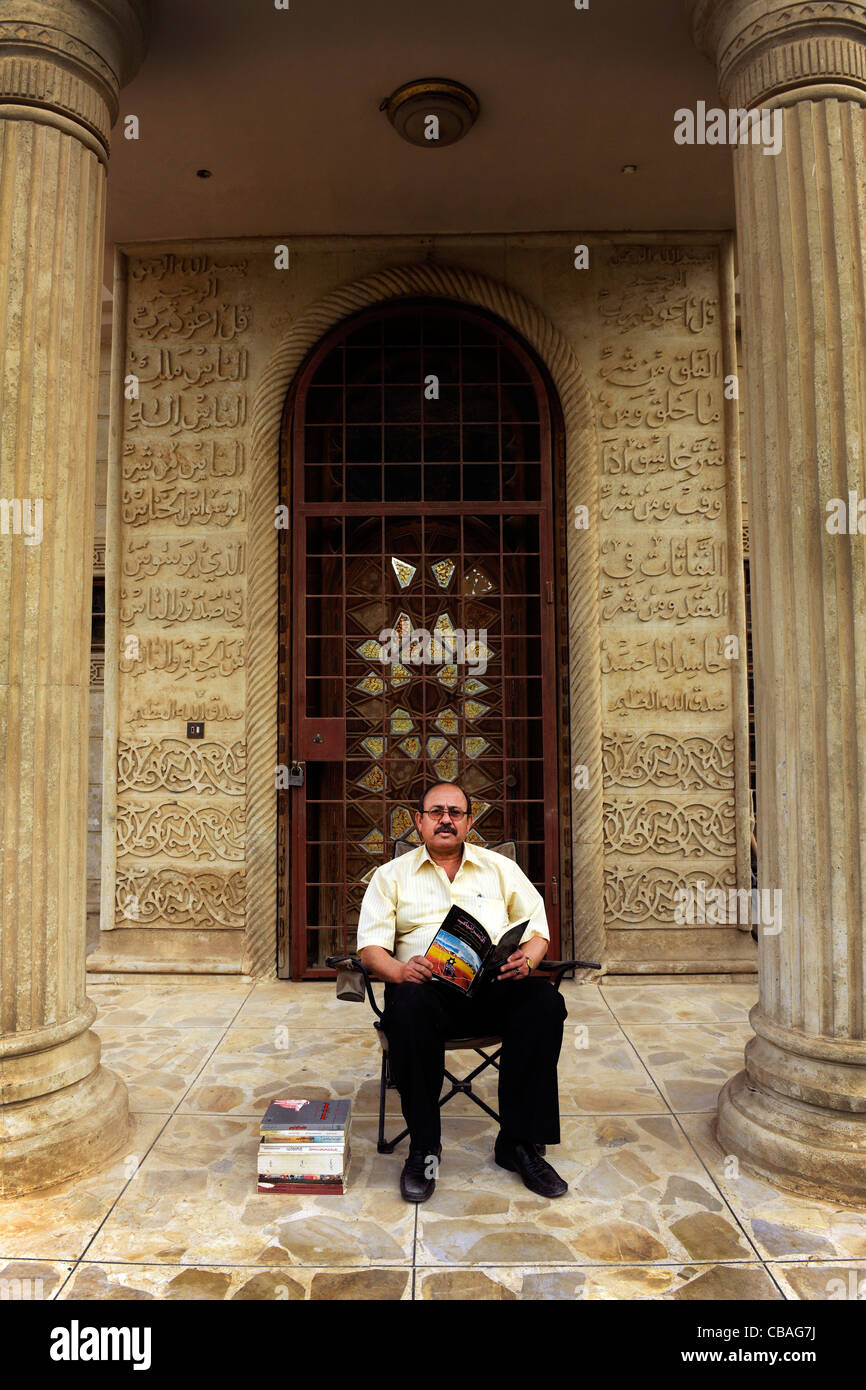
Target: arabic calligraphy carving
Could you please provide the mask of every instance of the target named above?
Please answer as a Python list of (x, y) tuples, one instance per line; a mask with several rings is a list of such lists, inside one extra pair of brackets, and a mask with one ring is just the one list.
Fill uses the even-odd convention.
[(604, 838), (611, 849), (619, 853), (639, 855), (676, 855), (687, 859), (706, 855), (723, 856), (732, 852), (735, 846), (735, 806), (732, 798), (710, 804), (694, 801), (683, 803), (660, 798), (641, 800), (633, 798), (620, 798), (604, 802)]
[(235, 273), (246, 276), (249, 263), (244, 259), (234, 262), (215, 262), (209, 254), (198, 254), (187, 256), (178, 256), (174, 252), (152, 257), (132, 258), (130, 265), (130, 277), (137, 282), (147, 279), (164, 280), (167, 276), (178, 275), (183, 277), (219, 273)]
[(628, 265), (644, 265), (649, 264), (714, 266), (716, 262), (716, 249), (712, 246), (697, 246), (693, 247), (658, 244), (643, 244), (631, 245), (625, 244), (613, 248), (608, 261), (611, 266)]
[(186, 434), (215, 429), (235, 430), (246, 423), (247, 393), (224, 391), (211, 395), (202, 389), (154, 394), (148, 398), (144, 396), (128, 403), (126, 427), (128, 431), (144, 428), (165, 428), (172, 434)]
[(206, 481), (223, 477), (237, 477), (245, 472), (245, 445), (239, 440), (201, 440), (186, 441), (153, 438), (143, 442), (123, 441), (123, 476), (127, 482), (150, 481), (173, 482)]
[(246, 749), (244, 740), (238, 740), (228, 746), (212, 741), (190, 742), (176, 738), (156, 740), (147, 737), (136, 740), (121, 738), (118, 745), (117, 782), (119, 791), (149, 792), (162, 791), (240, 795), (244, 793), (246, 774)]
[(696, 293), (687, 285), (686, 266), (665, 272), (660, 270), (632, 278), (623, 286), (614, 290), (600, 289), (598, 302), (600, 314), (611, 326), (615, 325), (623, 332), (639, 328), (659, 330), (669, 326), (683, 327), (693, 334), (701, 333), (717, 322), (718, 295)]
[(729, 706), (729, 697), (727, 691), (716, 690), (707, 692), (700, 685), (686, 690), (664, 691), (654, 687), (638, 687), (628, 686), (623, 694), (611, 698), (607, 706), (608, 712), (624, 717), (638, 711), (649, 713), (699, 714), (725, 711)]
[(733, 866), (721, 870), (693, 869), (683, 875), (663, 866), (628, 868), (613, 865), (605, 869), (604, 884), (605, 920), (611, 924), (627, 925), (660, 924), (669, 927), (678, 926), (675, 914), (681, 899), (678, 895), (685, 888), (691, 887), (694, 893), (697, 880), (703, 880), (707, 893), (712, 889), (729, 889), (736, 886), (736, 874)]
[(120, 623), (131, 626), (139, 617), (159, 623), (164, 627), (188, 621), (216, 620), (221, 619), (229, 626), (238, 627), (245, 624), (244, 590), (240, 587), (223, 586), (212, 592), (202, 585), (177, 587), (162, 585), (148, 585), (143, 588), (139, 586), (122, 587), (120, 594)]
[(156, 485), (138, 484), (123, 487), (121, 512), (124, 523), (130, 526), (144, 526), (156, 521), (169, 521), (179, 526), (212, 524), (225, 527), (234, 522), (245, 522), (247, 513), (247, 495), (245, 490), (203, 486), (199, 487), (186, 487), (171, 484), (168, 488)]
[(231, 341), (247, 331), (251, 324), (251, 307), (222, 301), (206, 306), (205, 300), (215, 297), (216, 291), (213, 279), (202, 286), (188, 286), (171, 293), (159, 291), (150, 300), (140, 304), (133, 313), (131, 323), (134, 334), (148, 341), (155, 342), (171, 337), (187, 341), (196, 338), (209, 338), (221, 341)]
[(215, 722), (244, 720), (245, 712), (241, 706), (234, 706), (219, 696), (198, 697), (193, 694), (177, 693), (176, 688), (174, 694), (166, 698), (152, 697), (132, 706), (124, 721), (130, 725), (162, 721), (189, 720)]
[(698, 673), (719, 674), (730, 666), (724, 654), (724, 636), (718, 632), (700, 636), (694, 633), (659, 637), (606, 636), (601, 642), (601, 668), (604, 675), (614, 672), (633, 672), (651, 668), (667, 680), (685, 677), (690, 678)]
[(201, 928), (242, 928), (244, 923), (245, 875), (241, 868), (225, 874), (211, 869), (197, 873), (180, 869), (151, 869), (146, 866), (118, 867), (115, 895), (115, 921), (117, 926), (138, 926), (162, 923), (170, 927), (195, 926)]
[(689, 877), (663, 866), (665, 858), (681, 858), (709, 883), (735, 878), (736, 836), (730, 659), (726, 641), (731, 625), (723, 396), (725, 366), (718, 321), (719, 297), (717, 251), (712, 247), (631, 246), (611, 249), (597, 303), (604, 334), (598, 350), (596, 382), (600, 429), (599, 526), (601, 661), (605, 728), (603, 733), (604, 825), (607, 921), (623, 926), (674, 923), (675, 893)]
[(204, 675), (211, 674), (227, 677), (244, 665), (244, 639), (225, 636), (207, 635), (196, 638), (164, 637), (156, 635), (139, 638), (138, 654), (126, 656), (122, 645), (118, 669), (123, 673), (135, 677), (146, 671), (180, 672)]
[(246, 567), (246, 547), (244, 541), (198, 539), (187, 537), (177, 539), (129, 537), (122, 562), (122, 575), (133, 579), (157, 574), (161, 568), (172, 568), (178, 578), (220, 579), (242, 575)]
[(244, 830), (245, 810), (243, 806), (235, 806), (229, 809), (212, 805), (203, 808), (164, 801), (150, 804), (120, 803), (117, 809), (117, 848), (119, 854), (133, 854), (138, 857), (161, 855), (215, 861), (219, 858), (236, 861), (244, 858)]
[(681, 737), (662, 732), (634, 733), (607, 732), (603, 736), (603, 773), (605, 786), (642, 787), (649, 785), (686, 791), (704, 788), (715, 790), (734, 790), (734, 740), (732, 732), (714, 738), (699, 734)]

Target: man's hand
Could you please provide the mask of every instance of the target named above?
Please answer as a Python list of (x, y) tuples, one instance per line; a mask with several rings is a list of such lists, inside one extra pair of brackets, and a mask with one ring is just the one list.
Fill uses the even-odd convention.
[(432, 978), (433, 972), (430, 962), (424, 955), (414, 955), (407, 962), (403, 963), (403, 972), (400, 982), (417, 983), (422, 983)]
[(500, 969), (497, 979), (502, 980), (527, 978), (531, 973), (526, 955), (522, 950), (517, 950), (509, 956)]

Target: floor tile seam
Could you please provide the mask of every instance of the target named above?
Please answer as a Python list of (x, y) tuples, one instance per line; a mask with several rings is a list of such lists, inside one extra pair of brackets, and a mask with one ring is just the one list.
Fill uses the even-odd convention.
[(80, 1263), (80, 1257), (71, 1261), (72, 1267), (60, 1283), (58, 1287), (47, 1301), (56, 1301), (63, 1290), (74, 1276)]
[(422, 1259), (417, 1262), (418, 1272), (431, 1269), (489, 1269), (493, 1268), (514, 1269), (527, 1268), (543, 1270), (570, 1270), (675, 1269), (684, 1266), (691, 1268), (744, 1267), (750, 1269), (763, 1267), (764, 1262), (759, 1259), (706, 1260), (678, 1259), (674, 1258), (660, 1261), (638, 1261), (582, 1262), (576, 1259), (570, 1262), (562, 1261), (539, 1261), (525, 1260), (520, 1262), (503, 1260), (462, 1262), (427, 1262)]
[[(597, 993), (596, 998), (602, 1002), (610, 1015), (611, 1020), (619, 1026), (619, 1022), (609, 1002), (605, 997), (600, 987), (601, 986), (597, 986)], [(564, 995), (566, 1002), (568, 1005), (568, 996)]]
[[(712, 1187), (717, 1193), (724, 1206), (730, 1214), (733, 1220), (735, 1228), (740, 1229), (750, 1248), (754, 1249), (757, 1259), (761, 1259), (759, 1251), (734, 1212), (724, 1193), (716, 1182), (679, 1120), (677, 1113), (670, 1104), (656, 1083), (643, 1059), (629, 1039), (636, 1056), (649, 1077), (652, 1084), (659, 1094), (668, 1113), (675, 1123), (706, 1173)], [(680, 1112), (683, 1113), (715, 1113), (702, 1111), (700, 1112)]]
[[(201, 1063), (198, 1070), (192, 1078), (186, 1088), (177, 1100), (171, 1113), (172, 1118), (178, 1114), (181, 1106), (188, 1097), (204, 1071), (211, 1061), (229, 1030), (227, 1024), (220, 1036)], [(258, 1112), (259, 1119), (262, 1113)]]
[[(273, 1265), (257, 1261), (206, 1260), (178, 1261), (151, 1259), (132, 1260), (118, 1257), (74, 1256), (65, 1257), (23, 1255), (19, 1253), (13, 1256), (0, 1255), (0, 1260), (40, 1264), (68, 1264), (72, 1267), (59, 1288), (64, 1286), (81, 1265), (109, 1265), (121, 1268), (215, 1268), (284, 1270), (288, 1269), (425, 1268), (449, 1268), (453, 1262), (433, 1262), (417, 1257), (413, 1260), (407, 1255), (404, 1261), (394, 1260), (385, 1265), (358, 1264), (347, 1261), (327, 1265), (306, 1262)], [(765, 1257), (758, 1255), (754, 1260), (744, 1256), (727, 1259), (673, 1259), (660, 1261), (587, 1262), (582, 1268), (646, 1267), (651, 1268), (679, 1266), (764, 1265), (771, 1274), (775, 1266), (781, 1269), (810, 1267), (808, 1259)], [(472, 1267), (519, 1267), (572, 1268), (576, 1262), (532, 1260), (517, 1262), (502, 1260), (472, 1261)], [(858, 1257), (824, 1256), (812, 1262), (811, 1266), (845, 1267), (858, 1264)], [(866, 1269), (866, 1260), (859, 1256), (861, 1265)]]
[(252, 1261), (234, 1262), (226, 1260), (177, 1261), (159, 1260), (126, 1260), (104, 1257), (77, 1260), (76, 1265), (87, 1265), (110, 1266), (124, 1269), (151, 1268), (180, 1269), (194, 1268), (199, 1269), (250, 1269), (283, 1272), (291, 1270), (330, 1270), (345, 1269), (350, 1270), (372, 1268), (411, 1270), (412, 1266), (408, 1257), (403, 1261), (393, 1260), (386, 1264), (352, 1263), (348, 1261), (328, 1264), (304, 1262), (300, 1263), (275, 1265)]
[[(723, 1205), (730, 1215), (736, 1227), (742, 1231), (744, 1237), (759, 1259), (763, 1262), (765, 1258), (761, 1253), (755, 1240), (746, 1228), (744, 1220), (740, 1220), (732, 1204), (719, 1183), (715, 1178), (691, 1137), (680, 1121), (679, 1114), (674, 1112), (673, 1117), (687, 1144), (694, 1154), (707, 1176)], [(694, 1113), (715, 1114), (715, 1111), (694, 1112)], [(679, 1112), (682, 1114), (690, 1112)]]
[(790, 1295), (781, 1285), (778, 1278), (775, 1275), (768, 1261), (764, 1261), (764, 1265), (767, 1271), (768, 1276), (779, 1291), (785, 1301), (804, 1301), (799, 1296), (792, 1292)]
[(198, 1025), (177, 1026), (171, 1025), (106, 1024), (97, 1022), (93, 1027), (99, 1031), (99, 1036), (103, 1037), (111, 1033), (129, 1032), (131, 1028), (135, 1027), (136, 1039), (130, 1046), (135, 1047), (141, 1042), (146, 1042), (150, 1035), (161, 1033), (181, 1034), (186, 1033), (218, 1033), (222, 1034), (225, 1030), (225, 1025), (204, 1026)]
[(137, 1162), (135, 1170), (119, 1189), (110, 1204), (108, 1208), (77, 1257), (80, 1262), (97, 1237), (131, 1183), (141, 1169), (148, 1156), (166, 1129), (172, 1116), (167, 1114), (164, 1122), (145, 1149), (141, 1157)]
[[(560, 1108), (560, 1119), (589, 1120), (608, 1117), (621, 1119), (657, 1118), (661, 1115), (672, 1114), (695, 1115), (715, 1113), (706, 1109), (673, 1111), (668, 1106), (663, 1110), (645, 1110), (639, 1111), (606, 1109), (598, 1111), (577, 1111), (571, 1112)], [(172, 1117), (176, 1115), (206, 1118), (244, 1119), (259, 1119), (262, 1112), (240, 1112), (236, 1111), (216, 1112), (190, 1108), (182, 1110), (178, 1108), (172, 1111), (142, 1111), (133, 1113), (148, 1114), (166, 1114)], [(378, 1109), (368, 1111), (353, 1110), (353, 1120), (378, 1120)], [(468, 1113), (446, 1117), (455, 1120), (475, 1120), (474, 1114)], [(398, 1122), (401, 1117), (398, 1111), (386, 1111), (386, 1117)]]
[(633, 1042), (623, 1030), (623, 1035), (627, 1044), (643, 1069), (653, 1090), (660, 1099), (665, 1109), (673, 1114), (669, 1103), (661, 1088), (652, 1075), (646, 1063)]
[(276, 1027), (284, 1027), (305, 1037), (331, 1037), (344, 1039), (349, 1042), (366, 1040), (379, 1048), (378, 1042), (371, 1029), (366, 1029), (355, 1024), (348, 1028), (343, 1028), (338, 1025), (309, 1024), (303, 1020), (292, 1024), (277, 1022), (252, 1024), (242, 1021), (234, 1022), (226, 1027), (226, 1033), (253, 1032), (272, 1033)]
[(254, 983), (238, 1006), (236, 1011), (226, 1025), (226, 1031), (233, 1026), (238, 1016), (255, 992), (256, 987)]
[[(293, 1270), (387, 1269), (416, 1270), (460, 1268), (518, 1268), (571, 1270), (575, 1268), (606, 1270), (624, 1268), (644, 1268), (648, 1269), (688, 1267), (711, 1268), (721, 1266), (768, 1267), (768, 1262), (759, 1258), (752, 1260), (742, 1257), (734, 1259), (670, 1259), (662, 1261), (620, 1261), (598, 1262), (525, 1260), (521, 1261), (495, 1260), (473, 1261), (464, 1265), (454, 1261), (410, 1260), (408, 1255), (404, 1261), (393, 1260), (383, 1263), (353, 1263), (345, 1261), (326, 1264), (302, 1262), (272, 1265), (254, 1261), (235, 1262), (224, 1260), (169, 1261), (165, 1260), (126, 1260), (108, 1257), (74, 1258), (64, 1261), (53, 1260), (49, 1263), (69, 1263), (73, 1266), (56, 1293), (60, 1292), (79, 1269), (85, 1266), (109, 1266), (123, 1270), (146, 1269), (229, 1269), (286, 1272)], [(35, 1257), (17, 1256), (18, 1260), (37, 1262)], [(834, 1264), (844, 1261), (827, 1261)]]
[(653, 1022), (617, 1019), (621, 1027), (669, 1029), (674, 1028), (715, 1028), (724, 1029), (743, 1026), (750, 1026), (747, 1018), (743, 1021), (735, 1019), (721, 1020), (669, 1020)]

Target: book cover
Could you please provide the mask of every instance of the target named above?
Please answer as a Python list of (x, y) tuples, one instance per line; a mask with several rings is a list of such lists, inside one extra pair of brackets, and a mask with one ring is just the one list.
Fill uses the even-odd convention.
[(340, 1135), (348, 1126), (350, 1111), (349, 1099), (325, 1100), (305, 1100), (271, 1100), (261, 1123), (261, 1132), (264, 1137), (270, 1134), (290, 1134), (304, 1132), (323, 1135)]
[(328, 1141), (307, 1143), (302, 1141), (298, 1142), (278, 1135), (271, 1137), (260, 1137), (260, 1149), (272, 1152), (312, 1154), (316, 1153), (335, 1154), (342, 1154), (348, 1149), (348, 1136), (345, 1142), (333, 1143)]
[(494, 977), (504, 962), (517, 947), (528, 923), (528, 919), (508, 929), (495, 946), (483, 925), (466, 909), (454, 905), (448, 912), (425, 954), (433, 969), (433, 978), (451, 986), (470, 996), (485, 979)]
[(343, 1195), (344, 1189), (342, 1182), (288, 1182), (266, 1180), (257, 1183), (257, 1194), (300, 1194)]
[(260, 1143), (290, 1147), (310, 1147), (343, 1148), (348, 1139), (348, 1130), (313, 1132), (306, 1129), (296, 1131), (275, 1131), (266, 1133), (260, 1132)]
[(260, 1178), (287, 1178), (305, 1177), (310, 1178), (341, 1177), (350, 1159), (350, 1153), (321, 1153), (272, 1152), (271, 1146), (261, 1146), (258, 1156), (258, 1171)]

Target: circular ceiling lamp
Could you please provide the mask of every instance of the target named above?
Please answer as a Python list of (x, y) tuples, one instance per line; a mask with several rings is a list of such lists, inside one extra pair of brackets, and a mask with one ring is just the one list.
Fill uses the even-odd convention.
[(403, 84), (381, 103), (380, 110), (386, 111), (390, 121), (402, 138), (417, 146), (435, 147), (453, 144), (465, 136), (474, 124), (481, 108), (478, 99), (469, 88), (456, 81), (440, 78), (424, 78)]

